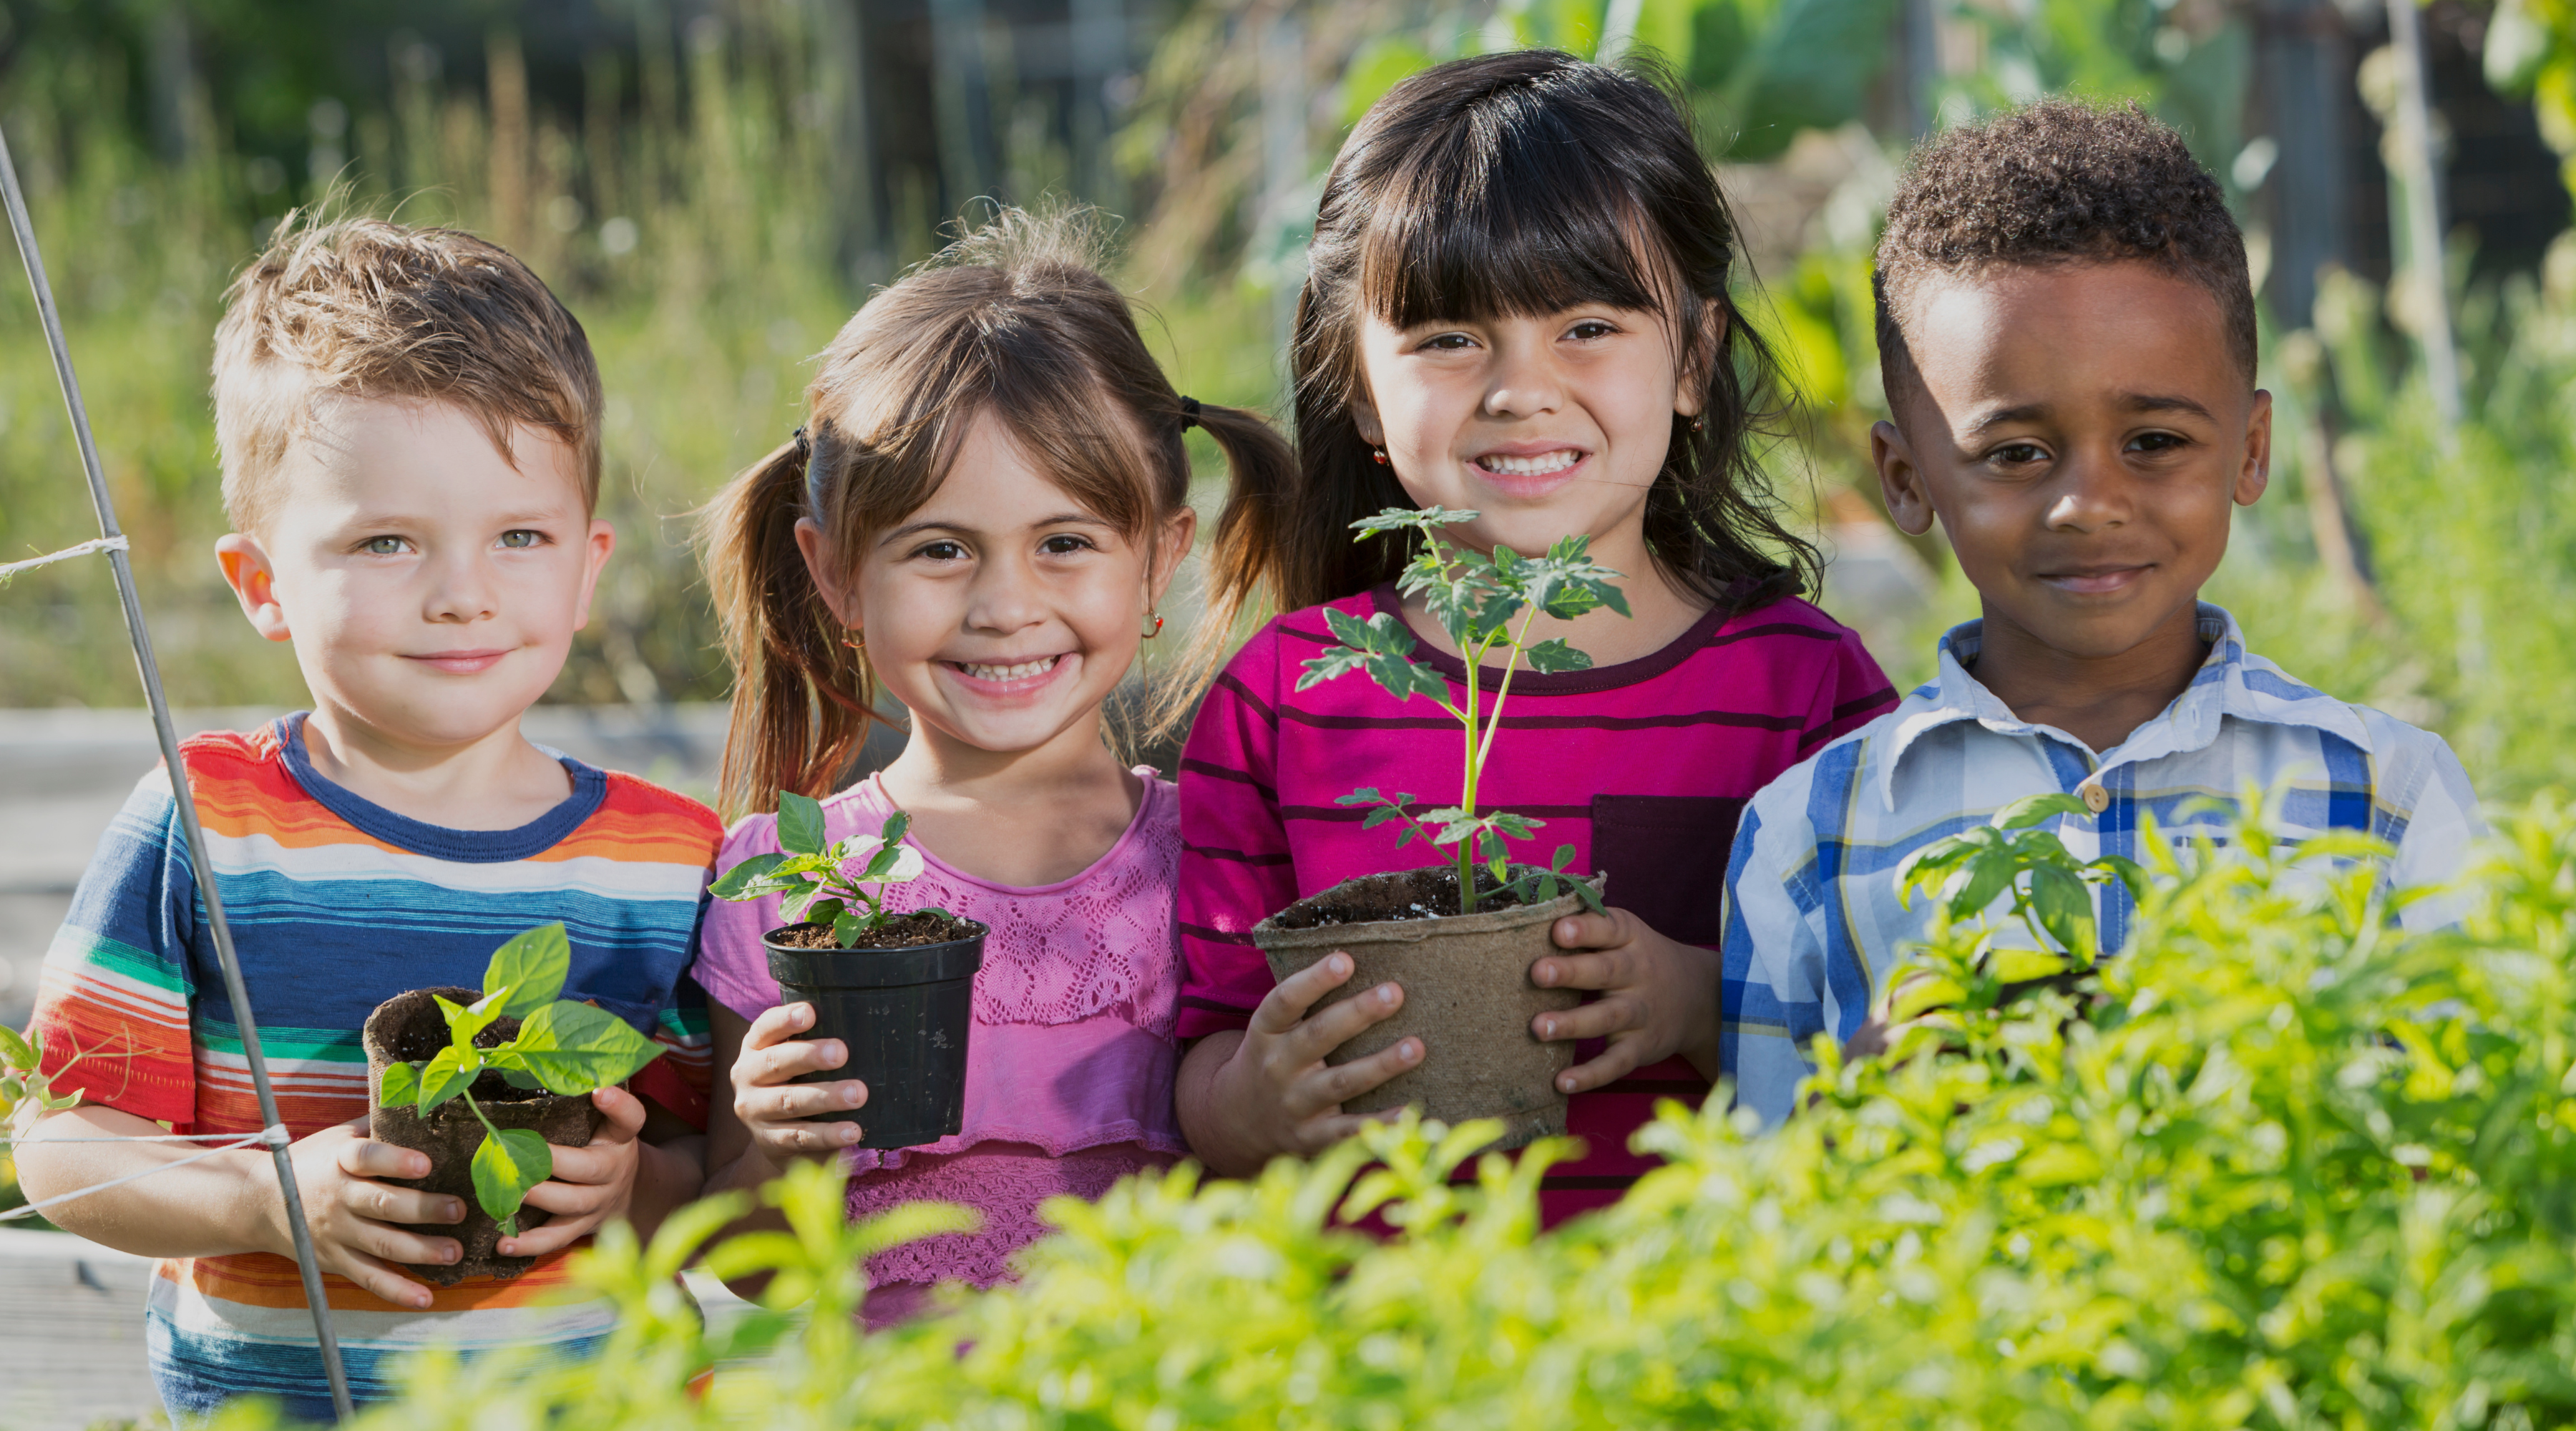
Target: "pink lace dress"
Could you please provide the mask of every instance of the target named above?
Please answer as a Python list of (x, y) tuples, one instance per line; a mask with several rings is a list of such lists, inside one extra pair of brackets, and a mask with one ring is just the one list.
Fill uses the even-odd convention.
[[(955, 1202), (982, 1213), (982, 1228), (896, 1247), (869, 1260), (868, 1324), (882, 1326), (918, 1311), (933, 1285), (958, 1280), (981, 1289), (1011, 1278), (1010, 1256), (1048, 1230), (1035, 1213), (1049, 1196), (1097, 1197), (1129, 1172), (1169, 1165), (1186, 1152), (1173, 1108), (1180, 967), (1174, 906), (1180, 839), (1175, 788), (1140, 766), (1145, 795), (1127, 832), (1097, 863), (1070, 880), (1033, 889), (995, 884), (954, 869), (925, 848), (926, 874), (888, 894), (895, 911), (937, 905), (991, 926), (976, 981), (962, 1131), (915, 1149), (850, 1151), (849, 1215), (855, 1220), (913, 1200)], [(782, 923), (774, 897), (751, 903), (712, 902), (705, 915), (695, 976), (711, 997), (748, 1021), (780, 1001), (760, 937)], [(824, 801), (827, 838), (877, 831), (893, 807), (874, 777)], [(717, 868), (776, 849), (775, 816), (755, 816), (729, 831)]]

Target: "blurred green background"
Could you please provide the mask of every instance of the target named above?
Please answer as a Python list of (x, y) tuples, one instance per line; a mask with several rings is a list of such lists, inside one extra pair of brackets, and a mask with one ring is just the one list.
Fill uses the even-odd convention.
[[(0, 8), (0, 118), (24, 174), (176, 703), (295, 705), (302, 693), (289, 653), (256, 640), (218, 581), (208, 544), (222, 530), (204, 372), (223, 285), (281, 213), (338, 185), (356, 207), (481, 230), (523, 254), (589, 326), (610, 391), (604, 509), (623, 535), (598, 617), (552, 698), (587, 703), (720, 699), (726, 689), (684, 514), (793, 427), (809, 357), (874, 285), (936, 248), (941, 227), (986, 200), (1082, 199), (1121, 217), (1125, 282), (1183, 391), (1277, 410), (1277, 348), (1321, 171), (1356, 114), (1404, 74), (1447, 56), (1521, 44), (1662, 54), (1682, 76), (1753, 249), (1754, 309), (1790, 352), (1806, 409), (1773, 460), (1785, 496), (1836, 552), (1827, 607), (1862, 630), (1900, 683), (1928, 669), (1930, 636), (1974, 607), (1936, 540), (1906, 541), (1886, 526), (1862, 457), (1879, 414), (1866, 259), (1905, 144), (1929, 129), (2048, 91), (2139, 101), (2181, 127), (2239, 205), (2264, 293), (2266, 382), (2282, 400), (2277, 482), (2241, 525), (2217, 587), (2261, 648), (2310, 681), (2444, 731), (2495, 796), (2563, 779), (2576, 760), (2576, 505), (2566, 501), (2576, 426), (2576, 258), (2560, 164), (2576, 141), (2576, 0), (2433, 4), (2422, 11), (2439, 258), (2464, 398), (2455, 423), (2424, 371), (2436, 302), (2406, 225), (2399, 59), (2377, 0), (1369, 0), (1323, 5), (1212, 0), (574, 0), (526, 6), (494, 0), (13, 0)], [(23, 576), (0, 592), (0, 706), (138, 704), (105, 566), (78, 562)], [(0, 282), (0, 561), (95, 535), (29, 299)]]

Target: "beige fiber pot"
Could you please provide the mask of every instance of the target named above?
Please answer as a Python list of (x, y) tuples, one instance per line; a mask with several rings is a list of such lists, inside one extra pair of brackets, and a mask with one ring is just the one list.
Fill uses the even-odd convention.
[[(1404, 988), (1406, 999), (1396, 1014), (1333, 1050), (1325, 1060), (1334, 1066), (1369, 1055), (1412, 1035), (1424, 1040), (1424, 1063), (1343, 1104), (1345, 1112), (1362, 1113), (1418, 1104), (1426, 1117), (1452, 1124), (1487, 1116), (1505, 1121), (1507, 1131), (1496, 1147), (1513, 1148), (1565, 1131), (1566, 1099), (1554, 1081), (1573, 1061), (1572, 1041), (1541, 1042), (1529, 1031), (1535, 1015), (1576, 1006), (1580, 991), (1537, 988), (1528, 975), (1534, 961), (1555, 950), (1548, 931), (1554, 921), (1582, 909), (1580, 897), (1570, 893), (1543, 905), (1482, 909), (1465, 916), (1388, 918), (1414, 907), (1455, 908), (1455, 874), (1447, 866), (1351, 879), (1282, 910), (1251, 931), (1277, 979), (1284, 979), (1339, 950), (1353, 957), (1355, 972), (1319, 1009), (1390, 981)], [(1587, 881), (1598, 892), (1606, 881), (1598, 874)]]

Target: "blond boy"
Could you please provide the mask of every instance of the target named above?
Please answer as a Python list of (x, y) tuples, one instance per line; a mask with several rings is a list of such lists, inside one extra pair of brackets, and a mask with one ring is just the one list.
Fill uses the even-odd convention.
[[(581, 326), (516, 258), (468, 234), (353, 219), (288, 225), (234, 285), (216, 340), (213, 390), (228, 518), (216, 555), (245, 615), (266, 639), (292, 643), (313, 707), (256, 731), (195, 737), (182, 750), (273, 1077), (353, 1389), (361, 1400), (392, 1394), (392, 1357), (432, 1341), (578, 1352), (609, 1327), (599, 1302), (541, 1305), (564, 1290), (566, 1250), (611, 1217), (648, 1227), (697, 1190), (705, 1067), (703, 1006), (683, 977), (719, 822), (692, 800), (530, 745), (518, 722), (558, 674), (615, 537), (593, 514), (599, 474), (600, 379)], [(46, 1118), (19, 1156), (30, 1195), (47, 1198), (190, 1157), (188, 1146), (129, 1140), (162, 1133), (254, 1132), (261, 1124), (164, 770), (142, 780), (102, 842), (47, 957), (36, 1022), (82, 1105)], [(593, 1000), (669, 1047), (627, 1087), (593, 1095), (605, 1123), (587, 1147), (554, 1149), (554, 1175), (526, 1200), (547, 1215), (496, 1250), (531, 1262), (519, 1276), (430, 1285), (460, 1257), (461, 1200), (403, 1186), (430, 1171), (426, 1155), (368, 1139), (363, 1022), (378, 1002), (414, 988), (478, 985), (490, 952), (517, 931), (560, 919), (575, 948), (565, 997)], [(328, 1415), (327, 1390), (270, 1157), (254, 1146), (75, 1199), (50, 1212), (59, 1224), (108, 1245), (163, 1259), (148, 1308), (152, 1370), (173, 1416), (190, 1419), (246, 1392), (275, 1395), (302, 1416)]]

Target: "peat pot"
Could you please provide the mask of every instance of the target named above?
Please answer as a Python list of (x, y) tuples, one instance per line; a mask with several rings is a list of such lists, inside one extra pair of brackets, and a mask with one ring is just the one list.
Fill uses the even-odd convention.
[[(1501, 1118), (1507, 1131), (1496, 1147), (1513, 1148), (1565, 1132), (1566, 1100), (1554, 1081), (1574, 1061), (1572, 1041), (1541, 1042), (1530, 1032), (1533, 1018), (1544, 1011), (1571, 1009), (1581, 1000), (1580, 990), (1538, 988), (1528, 976), (1533, 961), (1555, 950), (1548, 933), (1552, 922), (1583, 907), (1572, 892), (1537, 906), (1512, 905), (1432, 918), (1415, 911), (1457, 908), (1455, 870), (1437, 867), (1351, 879), (1285, 908), (1251, 931), (1277, 979), (1284, 979), (1341, 949), (1352, 957), (1356, 969), (1326, 1005), (1392, 981), (1405, 989), (1404, 1003), (1394, 1016), (1361, 1032), (1325, 1057), (1336, 1065), (1377, 1052), (1410, 1035), (1423, 1039), (1426, 1055), (1422, 1064), (1343, 1104), (1353, 1114), (1419, 1104), (1425, 1116), (1454, 1125), (1471, 1118)], [(1604, 876), (1586, 881), (1599, 891)]]
[(764, 941), (782, 1002), (807, 1001), (816, 1011), (815, 1026), (804, 1038), (843, 1040), (848, 1059), (839, 1069), (799, 1074), (800, 1083), (859, 1079), (869, 1090), (863, 1107), (814, 1115), (820, 1120), (860, 1122), (864, 1134), (855, 1146), (874, 1149), (906, 1148), (931, 1143), (961, 1131), (974, 976), (982, 965), (987, 926), (959, 919), (970, 935), (937, 943), (878, 949), (809, 948), (785, 941), (816, 926), (790, 926), (769, 932)]
[[(465, 1006), (483, 997), (479, 990), (452, 987), (411, 991), (378, 1005), (363, 1026), (362, 1041), (368, 1060), (370, 1138), (427, 1153), (433, 1165), (428, 1178), (386, 1181), (457, 1197), (467, 1209), (463, 1222), (453, 1225), (419, 1225), (412, 1229), (428, 1235), (454, 1237), (462, 1243), (462, 1258), (454, 1265), (406, 1265), (409, 1274), (438, 1286), (452, 1286), (468, 1278), (517, 1276), (533, 1266), (535, 1259), (498, 1256), (499, 1226), (476, 1202), (470, 1162), (486, 1131), (463, 1098), (454, 1098), (423, 1115), (415, 1107), (382, 1108), (375, 1092), (389, 1063), (429, 1060), (452, 1040), (434, 995)], [(605, 1120), (588, 1094), (560, 1095), (512, 1086), (498, 1072), (486, 1071), (467, 1090), (496, 1128), (533, 1130), (553, 1146), (585, 1146)], [(477, 1045), (489, 1048), (516, 1036), (521, 1020), (503, 1016), (477, 1035)], [(523, 1204), (517, 1219), (523, 1234), (551, 1219), (546, 1211)]]

